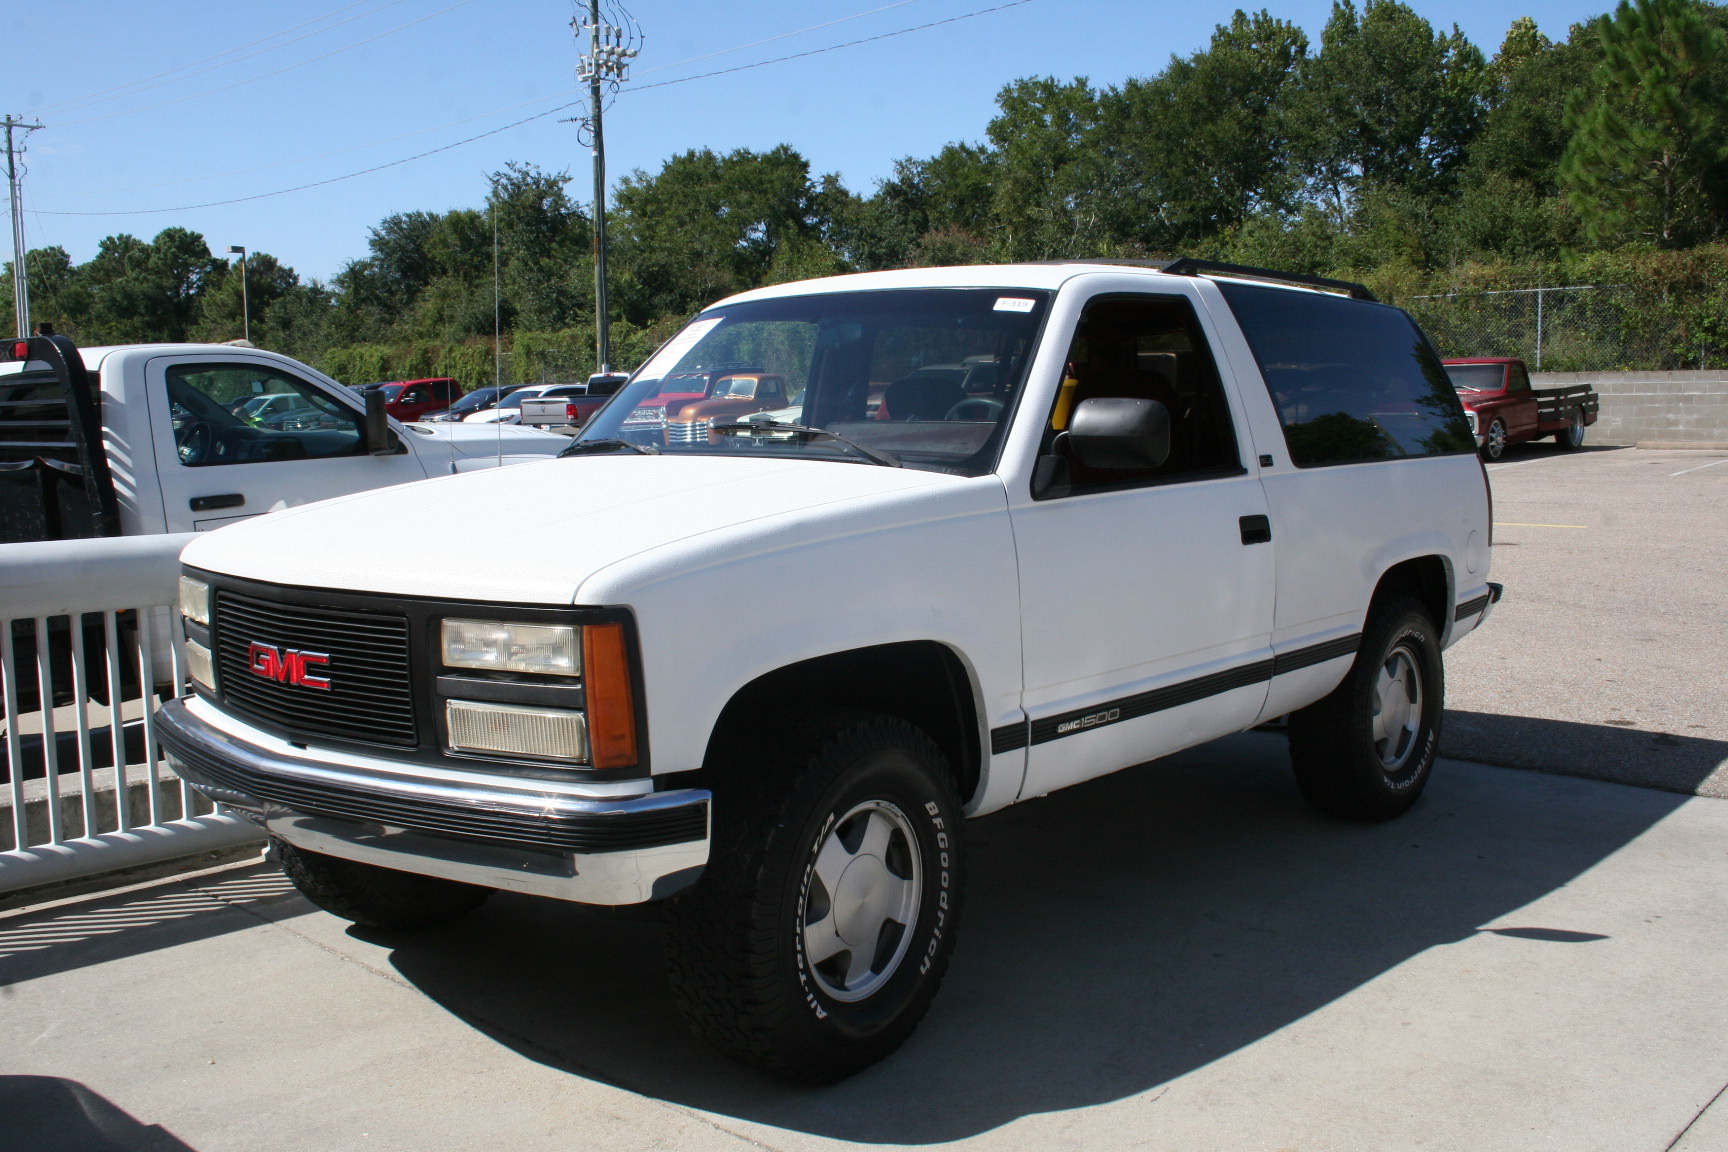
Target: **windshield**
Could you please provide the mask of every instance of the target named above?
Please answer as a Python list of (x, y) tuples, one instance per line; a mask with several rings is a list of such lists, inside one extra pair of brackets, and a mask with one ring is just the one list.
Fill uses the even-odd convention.
[[(856, 463), (870, 459), (844, 441), (887, 455), (905, 466), (972, 476), (991, 470), (1047, 304), (1047, 292), (995, 288), (902, 290), (830, 293), (743, 303), (703, 313), (659, 351), (584, 430), (578, 441), (615, 441), (686, 454), (794, 456)], [(822, 428), (842, 439), (775, 430), (775, 424)]]
[(1445, 370), (1454, 388), (1460, 391), (1499, 391), (1504, 386), (1505, 364), (1446, 364)]

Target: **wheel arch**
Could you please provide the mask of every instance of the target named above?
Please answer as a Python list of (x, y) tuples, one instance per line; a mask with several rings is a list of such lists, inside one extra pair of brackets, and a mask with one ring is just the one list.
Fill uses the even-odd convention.
[(1441, 645), (1443, 649), (1450, 635), (1452, 623), (1452, 607), (1455, 598), (1452, 566), (1448, 558), (1439, 554), (1429, 554), (1403, 560), (1388, 567), (1381, 575), (1370, 602), (1369, 611), (1387, 595), (1404, 594), (1414, 597), (1426, 608), (1440, 633)]
[(954, 771), (960, 803), (967, 803), (980, 785), (983, 765), (976, 685), (962, 657), (947, 645), (928, 640), (891, 643), (832, 653), (796, 662), (763, 674), (738, 689), (726, 703), (710, 735), (704, 759), (704, 772), (716, 770), (722, 750), (762, 726), (764, 716), (837, 706), (883, 712), (903, 719), (924, 731), (940, 747)]

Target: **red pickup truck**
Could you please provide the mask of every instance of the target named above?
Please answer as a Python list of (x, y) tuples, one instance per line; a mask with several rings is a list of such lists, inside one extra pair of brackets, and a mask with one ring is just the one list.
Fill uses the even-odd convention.
[(416, 421), (427, 415), (446, 410), (463, 395), (463, 387), (453, 378), (424, 378), (420, 379), (363, 385), (359, 390), (363, 393), (379, 389), (386, 396), (386, 411), (388, 415), (404, 423)]
[(1564, 450), (1583, 446), (1586, 427), (1597, 422), (1600, 398), (1592, 388), (1583, 384), (1551, 389), (1532, 388), (1527, 368), (1520, 358), (1474, 357), (1444, 360), (1445, 369), (1465, 409), (1482, 456), (1488, 461), (1500, 460), (1509, 445), (1551, 435)]

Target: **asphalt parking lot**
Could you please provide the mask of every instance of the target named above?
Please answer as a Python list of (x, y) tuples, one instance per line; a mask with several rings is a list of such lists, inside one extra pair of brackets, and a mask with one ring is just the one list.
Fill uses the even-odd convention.
[(1508, 588), (1485, 628), (1447, 652), (1449, 714), (1443, 744), (1445, 754), (1492, 764), (1532, 768), (1728, 798), (1728, 452), (1662, 451), (1614, 447), (1566, 454), (1547, 442), (1518, 447), (1490, 469), (1496, 525), (1491, 577)]

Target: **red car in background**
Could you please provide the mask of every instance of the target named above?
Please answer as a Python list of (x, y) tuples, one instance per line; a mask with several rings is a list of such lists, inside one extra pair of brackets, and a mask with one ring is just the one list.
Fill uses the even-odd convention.
[(411, 422), (433, 413), (448, 410), (463, 393), (463, 387), (453, 378), (422, 378), (414, 380), (369, 384), (362, 387), (361, 392), (382, 391), (386, 397), (386, 413), (401, 422)]
[(1542, 390), (1532, 387), (1527, 368), (1521, 359), (1505, 357), (1474, 357), (1443, 360), (1445, 369), (1465, 409), (1481, 455), (1488, 461), (1500, 460), (1509, 445), (1551, 435), (1563, 449), (1575, 449), (1583, 446), (1586, 426), (1597, 422), (1600, 398), (1588, 384)]

